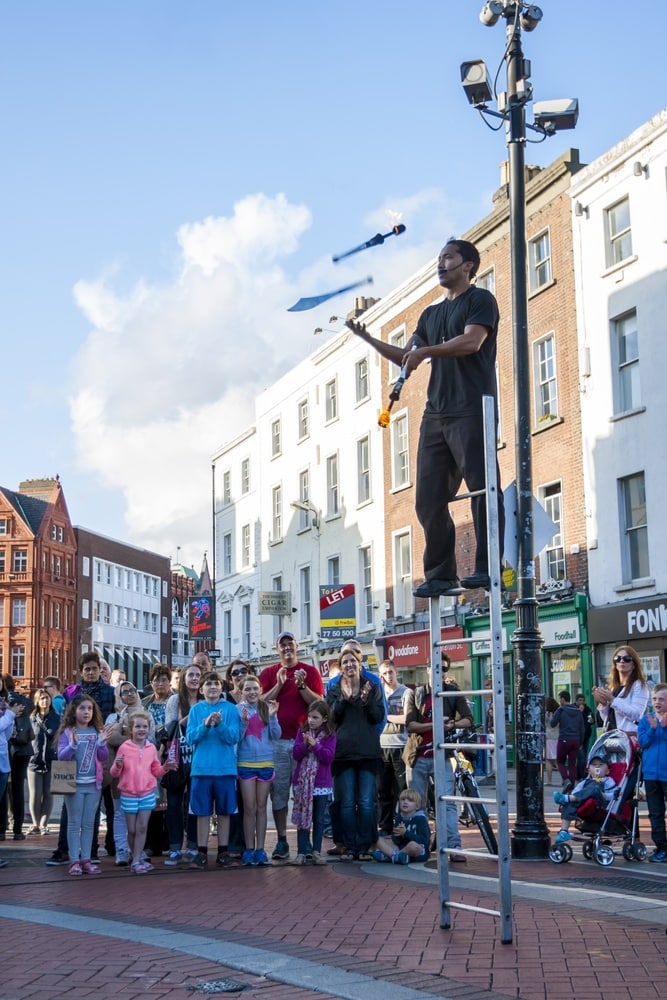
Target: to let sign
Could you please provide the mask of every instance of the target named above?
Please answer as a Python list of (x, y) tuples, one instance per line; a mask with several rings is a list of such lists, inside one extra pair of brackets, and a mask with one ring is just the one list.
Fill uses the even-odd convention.
[(322, 640), (355, 638), (356, 632), (355, 590), (354, 584), (334, 586), (320, 586), (320, 636)]

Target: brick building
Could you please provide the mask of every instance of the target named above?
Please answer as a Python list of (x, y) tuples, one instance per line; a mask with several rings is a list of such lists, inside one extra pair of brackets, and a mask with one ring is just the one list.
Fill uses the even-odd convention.
[(23, 481), (16, 492), (0, 486), (0, 672), (13, 675), (18, 690), (31, 691), (49, 674), (69, 678), (76, 658), (76, 592), (77, 584), (76, 541), (60, 481), (58, 477)]

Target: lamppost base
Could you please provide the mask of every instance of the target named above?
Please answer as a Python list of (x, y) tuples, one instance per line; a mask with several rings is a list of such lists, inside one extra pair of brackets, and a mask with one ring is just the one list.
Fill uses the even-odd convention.
[(551, 843), (547, 828), (542, 831), (520, 829), (516, 826), (511, 835), (511, 856), (514, 861), (543, 861), (548, 860)]

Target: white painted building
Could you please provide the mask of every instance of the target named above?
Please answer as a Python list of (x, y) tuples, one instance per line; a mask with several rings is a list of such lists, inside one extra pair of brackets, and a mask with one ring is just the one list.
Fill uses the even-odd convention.
[[(319, 589), (322, 585), (355, 584), (358, 639), (369, 643), (385, 618), (384, 486), (380, 429), (377, 422), (381, 396), (379, 357), (346, 329), (335, 335), (261, 394), (256, 401), (256, 425), (214, 455), (217, 637), (225, 662), (235, 655), (271, 659), (276, 635), (285, 628), (296, 633), (302, 654), (318, 659), (329, 649), (338, 649), (341, 641), (320, 642)], [(286, 615), (258, 615), (259, 591), (289, 592)]]
[(215, 553), (214, 586), (216, 598), (216, 636), (223, 663), (228, 664), (233, 658), (258, 659), (262, 654), (261, 622), (257, 613), (259, 592), (261, 585), (260, 552), (260, 505), (261, 474), (257, 445), (257, 430), (252, 426), (223, 447), (213, 457), (214, 505), (214, 537)]
[[(583, 450), (592, 640), (597, 645), (628, 641), (638, 646), (642, 637), (632, 626), (637, 611), (660, 603), (667, 594), (667, 535), (663, 505), (667, 490), (664, 431), (667, 421), (667, 398), (664, 375), (667, 359), (665, 320), (667, 313), (667, 114), (664, 110), (575, 176), (571, 189), (573, 214), (580, 362)], [(661, 657), (667, 641), (667, 628), (662, 636), (644, 637), (657, 644)], [(596, 610), (616, 607), (619, 613), (600, 617)]]

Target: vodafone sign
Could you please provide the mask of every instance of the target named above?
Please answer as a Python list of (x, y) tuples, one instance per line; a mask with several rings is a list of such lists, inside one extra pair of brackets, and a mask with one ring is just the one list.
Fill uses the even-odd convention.
[[(385, 657), (391, 660), (397, 668), (406, 667), (422, 666), (430, 661), (430, 638), (428, 630), (385, 637)], [(461, 645), (444, 647), (450, 656), (452, 660), (465, 659), (467, 655), (467, 645), (463, 642)], [(463, 630), (460, 626), (441, 629), (441, 639), (448, 639), (463, 637)]]

